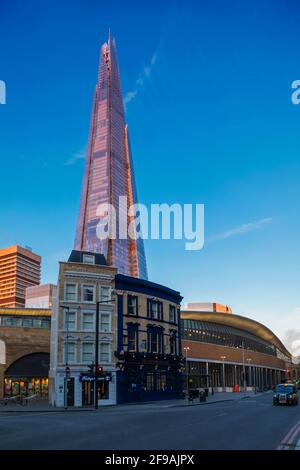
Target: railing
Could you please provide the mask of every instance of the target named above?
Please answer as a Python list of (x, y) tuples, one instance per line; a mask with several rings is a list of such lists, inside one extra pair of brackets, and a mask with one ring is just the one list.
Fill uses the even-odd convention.
[(10, 397), (4, 397), (4, 398), (0, 400), (0, 405), (5, 406), (9, 405), (9, 404), (25, 406), (32, 400), (34, 400), (37, 396), (36, 394), (30, 396), (18, 395)]

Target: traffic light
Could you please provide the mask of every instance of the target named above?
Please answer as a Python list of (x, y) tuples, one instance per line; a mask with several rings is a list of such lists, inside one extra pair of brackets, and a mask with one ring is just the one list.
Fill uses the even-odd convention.
[(98, 366), (97, 370), (97, 374), (100, 375), (104, 374), (103, 373), (103, 367), (102, 366)]
[(88, 365), (88, 372), (94, 374), (94, 364), (90, 364), (92, 365)]

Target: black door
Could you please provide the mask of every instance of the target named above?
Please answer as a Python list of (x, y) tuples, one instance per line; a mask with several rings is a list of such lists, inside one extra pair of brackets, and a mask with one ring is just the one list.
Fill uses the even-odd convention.
[(74, 406), (74, 378), (68, 378), (67, 381), (67, 406)]

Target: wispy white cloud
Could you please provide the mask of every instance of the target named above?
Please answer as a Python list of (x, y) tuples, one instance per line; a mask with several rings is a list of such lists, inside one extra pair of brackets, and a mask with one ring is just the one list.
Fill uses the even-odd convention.
[(151, 72), (151, 68), (149, 67), (144, 67), (144, 68), (143, 72), (145, 77), (148, 78), (150, 76)]
[(158, 55), (156, 51), (151, 58), (149, 64), (143, 67), (143, 69), (135, 83), (136, 87), (132, 90), (126, 93), (125, 97), (124, 98), (124, 103), (125, 107), (133, 100), (134, 100), (138, 93), (140, 87), (142, 87), (147, 79), (149, 79), (150, 75), (151, 75), (153, 66), (154, 66), (157, 61), (157, 59)]
[(295, 308), (287, 311), (282, 311), (280, 315), (274, 315), (274, 311), (266, 313), (261, 311), (260, 316), (264, 315), (264, 319), (263, 323), (270, 327), (273, 332), (281, 339), (283, 343), (290, 352), (296, 357), (300, 357), (300, 307)]
[(287, 319), (285, 315), (284, 321), (284, 325), (292, 325), (293, 327), (286, 330), (284, 337), (284, 343), (287, 347), (289, 351), (294, 355), (292, 356), (300, 357), (300, 308), (295, 308)]
[(157, 53), (154, 53), (151, 59), (150, 63), (152, 66), (156, 63), (157, 59)]
[(239, 226), (220, 233), (215, 235), (214, 235), (206, 240), (207, 242), (211, 242), (225, 239), (233, 236), (250, 232), (256, 230), (264, 229), (265, 227), (269, 225), (273, 222), (273, 218), (264, 218), (257, 221), (243, 224)]
[(78, 161), (83, 160), (85, 159), (86, 155), (86, 149), (85, 147), (81, 149), (73, 154), (64, 164), (68, 166), (76, 164)]
[(127, 92), (124, 98), (124, 104), (125, 106), (133, 100), (137, 94), (137, 90), (132, 91), (128, 92)]

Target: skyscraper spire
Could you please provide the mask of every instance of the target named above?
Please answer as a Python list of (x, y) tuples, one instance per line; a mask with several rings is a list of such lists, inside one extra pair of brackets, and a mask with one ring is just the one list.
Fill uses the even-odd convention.
[[(125, 123), (125, 117), (117, 59), (115, 43), (109, 30), (108, 42), (103, 44), (101, 48), (98, 81), (95, 89), (88, 148), (87, 153), (75, 242), (75, 249), (100, 253), (104, 254), (109, 264), (117, 267), (120, 273), (136, 277), (141, 277), (147, 279), (147, 269), (144, 248), (142, 239), (134, 240), (130, 238), (124, 239), (117, 235), (117, 239), (100, 239), (97, 234), (97, 227), (100, 221), (99, 207), (104, 203), (112, 204), (116, 212), (116, 226), (119, 227), (119, 218), (123, 208), (119, 206), (120, 196), (127, 196), (128, 205), (137, 204), (137, 198), (127, 125)], [(127, 229), (130, 220), (126, 213), (127, 221)]]

